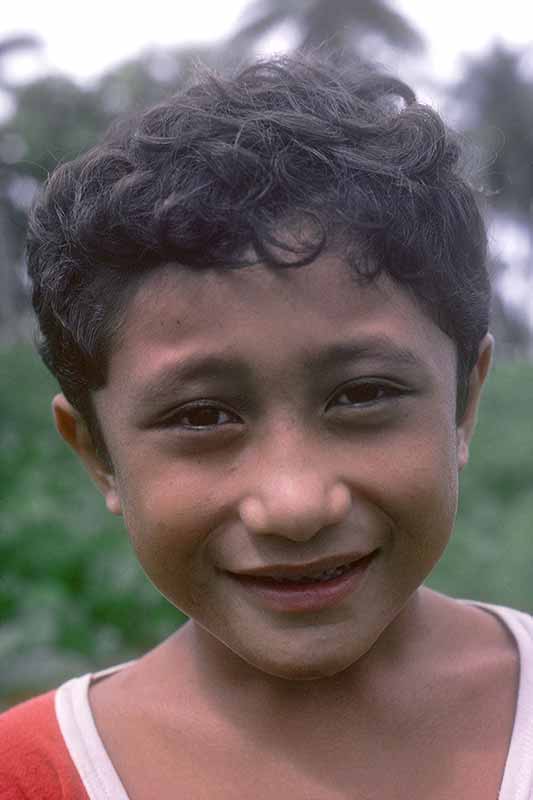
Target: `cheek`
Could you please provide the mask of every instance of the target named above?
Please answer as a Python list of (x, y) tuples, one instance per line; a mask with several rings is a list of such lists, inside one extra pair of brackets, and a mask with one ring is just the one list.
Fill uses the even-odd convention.
[(189, 578), (193, 575), (201, 581), (203, 558), (209, 535), (213, 527), (214, 516), (209, 499), (209, 492), (202, 492), (197, 480), (184, 474), (175, 474), (171, 479), (143, 473), (141, 480), (135, 480), (132, 475), (122, 474), (119, 481), (124, 521), (134, 549), (141, 564), (147, 575), (162, 593), (169, 597), (178, 588), (186, 592)]
[(388, 504), (399, 528), (411, 536), (418, 550), (430, 552), (442, 552), (448, 541), (453, 529), (458, 501), (458, 473), (457, 454), (453, 436), (432, 436), (409, 451), (409, 457), (400, 459), (390, 458), (384, 466), (387, 476), (385, 483), (388, 489), (389, 497)]

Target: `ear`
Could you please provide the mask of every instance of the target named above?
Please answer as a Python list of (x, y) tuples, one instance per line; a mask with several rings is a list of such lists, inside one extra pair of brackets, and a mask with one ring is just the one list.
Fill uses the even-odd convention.
[(491, 368), (494, 346), (494, 337), (488, 332), (480, 344), (478, 358), (469, 380), (468, 400), (464, 415), (457, 429), (458, 464), (460, 470), (468, 463), (470, 443), (475, 429), (482, 388)]
[(104, 496), (107, 508), (113, 514), (120, 515), (122, 511), (120, 497), (117, 490), (115, 476), (103, 463), (101, 458), (97, 452), (85, 422), (79, 413), (69, 402), (63, 394), (57, 394), (52, 401), (52, 409), (56, 427), (59, 433), (79, 457), (99, 490)]

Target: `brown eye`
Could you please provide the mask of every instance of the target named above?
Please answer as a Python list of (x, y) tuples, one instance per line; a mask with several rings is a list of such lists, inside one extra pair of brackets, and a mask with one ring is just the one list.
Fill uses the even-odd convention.
[(338, 395), (336, 405), (345, 406), (361, 406), (370, 405), (388, 399), (394, 398), (402, 394), (402, 389), (394, 385), (375, 382), (365, 382), (347, 387), (343, 392)]
[(180, 425), (186, 428), (198, 429), (219, 427), (235, 421), (235, 418), (223, 409), (213, 406), (206, 406), (189, 407), (176, 414), (172, 422)]

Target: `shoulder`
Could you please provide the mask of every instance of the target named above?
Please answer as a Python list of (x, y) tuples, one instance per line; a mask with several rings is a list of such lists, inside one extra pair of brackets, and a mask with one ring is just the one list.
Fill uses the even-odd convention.
[(501, 628), (505, 630), (508, 638), (513, 643), (513, 647), (519, 651), (520, 659), (528, 665), (533, 667), (533, 616), (526, 612), (514, 608), (488, 603), (475, 601), (469, 603), (471, 608), (475, 608), (479, 612), (485, 612), (485, 618), (490, 617), (497, 620)]
[(41, 800), (84, 800), (87, 796), (72, 762), (60, 730), (55, 711), (55, 692), (50, 692), (18, 705), (0, 715), (0, 800), (20, 800), (37, 797)]

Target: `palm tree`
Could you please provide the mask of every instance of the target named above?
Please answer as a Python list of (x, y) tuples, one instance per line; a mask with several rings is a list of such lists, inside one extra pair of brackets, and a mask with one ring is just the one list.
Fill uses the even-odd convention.
[[(531, 47), (515, 50), (497, 42), (487, 53), (467, 62), (462, 78), (452, 90), (453, 96), (459, 103), (463, 129), (471, 140), (479, 142), (483, 160), (481, 174), (489, 202), (489, 214), (493, 232), (497, 229), (495, 223), (504, 220), (515, 225), (518, 233), (526, 234), (529, 243), (529, 256), (525, 257), (522, 267), (529, 283), (529, 291), (524, 292), (524, 308), (530, 330), (530, 354), (533, 358), (533, 305), (531, 301), (533, 284), (533, 81), (524, 68), (524, 59), (533, 52)], [(520, 269), (520, 263), (515, 259), (511, 265), (514, 270)]]
[(489, 144), (490, 151), (487, 155), (486, 183), (492, 192), (492, 203), (498, 209), (518, 216), (527, 224), (532, 224), (533, 198), (533, 81), (522, 68), (523, 57), (528, 55), (528, 49), (514, 50), (497, 43), (489, 52), (467, 63), (462, 79), (452, 90), (462, 109), (463, 125), (472, 134), (483, 137)]
[(16, 54), (24, 50), (35, 50), (42, 46), (39, 39), (29, 34), (14, 35), (0, 39), (0, 88), (5, 89), (9, 88), (9, 84), (4, 73), (4, 68), (7, 58), (12, 54)]
[(395, 48), (412, 51), (423, 49), (423, 41), (420, 35), (401, 14), (391, 8), (386, 0), (267, 0), (254, 0), (244, 13), (237, 31), (230, 41), (230, 46), (250, 52), (261, 39), (289, 22), (294, 23), (297, 33), (296, 47), (305, 49), (317, 47), (325, 42), (330, 48), (357, 51), (363, 39), (372, 36)]

